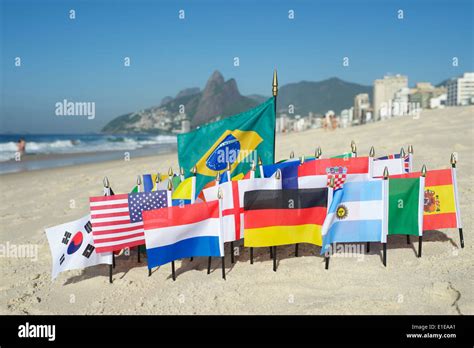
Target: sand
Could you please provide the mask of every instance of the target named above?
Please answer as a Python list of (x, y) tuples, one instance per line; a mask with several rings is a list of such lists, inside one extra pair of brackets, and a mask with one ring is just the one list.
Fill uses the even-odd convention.
[(472, 232), (473, 218), (473, 172), (474, 106), (422, 112), (420, 119), (404, 117), (362, 126), (332, 131), (314, 130), (277, 136), (277, 159), (284, 158), (293, 150), (296, 155), (311, 155), (319, 144), (325, 157), (350, 150), (350, 140), (356, 141), (359, 155), (366, 155), (373, 144), (377, 155), (399, 152), (401, 146), (414, 145), (414, 168), (419, 169), (424, 163), (429, 168), (448, 168), (451, 152), (458, 152), (458, 181), (466, 248), (460, 249), (458, 230), (430, 231), (424, 235), (423, 258), (416, 258), (417, 242), (407, 246), (405, 236), (394, 236), (389, 238), (387, 267), (382, 266), (380, 246), (373, 242), (370, 253), (348, 257), (332, 257), (329, 271), (325, 270), (323, 260), (319, 255), (319, 248), (309, 245), (300, 245), (300, 257), (294, 257), (294, 246), (278, 247), (278, 271), (274, 273), (267, 249), (256, 249), (254, 265), (248, 262), (248, 250), (242, 247), (234, 265), (227, 256), (227, 280), (221, 279), (220, 262), (215, 261), (210, 275), (206, 274), (207, 258), (177, 261), (177, 281), (171, 280), (171, 265), (160, 266), (149, 278), (144, 255), (141, 263), (137, 264), (136, 255), (118, 257), (113, 284), (109, 284), (107, 266), (101, 265), (86, 269), (62, 273), (55, 281), (51, 281), (51, 257), (44, 229), (79, 218), (88, 213), (88, 196), (102, 194), (102, 177), (108, 176), (115, 192), (128, 192), (134, 184), (137, 174), (167, 170), (170, 165), (177, 169), (177, 154), (137, 158), (128, 161), (116, 161), (4, 175), (0, 175), (0, 244), (37, 246), (38, 258), (0, 257), (0, 314), (453, 314), (474, 314), (474, 260)]

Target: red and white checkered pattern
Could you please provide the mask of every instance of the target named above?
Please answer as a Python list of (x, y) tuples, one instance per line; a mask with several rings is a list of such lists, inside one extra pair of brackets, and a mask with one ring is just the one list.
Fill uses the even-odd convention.
[(329, 186), (331, 183), (331, 177), (334, 177), (334, 185), (333, 190), (336, 190), (342, 188), (344, 183), (346, 179), (346, 174), (328, 174), (327, 179), (327, 185)]

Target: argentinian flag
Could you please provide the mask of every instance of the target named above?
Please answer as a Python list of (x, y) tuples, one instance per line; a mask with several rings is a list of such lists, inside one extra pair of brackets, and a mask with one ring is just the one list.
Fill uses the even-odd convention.
[(323, 245), (320, 253), (322, 254), (329, 250), (329, 246), (333, 243), (346, 242), (385, 242), (388, 228), (388, 184), (387, 180), (381, 180), (350, 182), (345, 183), (343, 188), (335, 191), (327, 216), (322, 227)]

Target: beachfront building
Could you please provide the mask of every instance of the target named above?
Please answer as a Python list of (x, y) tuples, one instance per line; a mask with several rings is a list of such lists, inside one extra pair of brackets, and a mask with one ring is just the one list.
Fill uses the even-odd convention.
[[(354, 100), (353, 113), (353, 118), (352, 123), (356, 125), (366, 123), (367, 119), (367, 112), (369, 111), (370, 107), (369, 95), (367, 93), (363, 93), (355, 96)], [(341, 115), (342, 117), (342, 112)]]
[(341, 128), (345, 128), (352, 125), (353, 119), (353, 112), (354, 108), (352, 107), (349, 109), (345, 109), (341, 111), (340, 116), (340, 126)]
[(430, 100), (439, 96), (446, 93), (446, 88), (442, 87), (434, 87), (431, 83), (425, 82), (419, 82), (410, 92), (409, 98), (411, 106), (415, 105), (419, 108), (424, 109), (431, 108)]
[(276, 132), (279, 133), (283, 133), (288, 132), (289, 128), (289, 119), (287, 114), (284, 113), (279, 115), (281, 116), (277, 118), (276, 121)]
[(471, 73), (464, 73), (463, 77), (454, 78), (447, 82), (447, 99), (446, 104), (449, 106), (454, 106), (474, 104), (474, 73), (470, 72)]
[(408, 88), (408, 77), (398, 74), (394, 76), (386, 76), (382, 79), (376, 79), (374, 82), (374, 90), (373, 113), (373, 117), (375, 121), (391, 117), (390, 105), (395, 97), (395, 94), (403, 88)]
[(444, 108), (446, 105), (447, 98), (447, 94), (445, 93), (435, 97), (431, 98), (430, 101), (430, 109), (437, 109)]

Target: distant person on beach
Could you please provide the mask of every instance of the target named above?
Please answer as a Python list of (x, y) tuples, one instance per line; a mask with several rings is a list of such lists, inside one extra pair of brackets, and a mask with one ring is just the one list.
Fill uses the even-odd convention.
[(17, 150), (20, 154), (24, 154), (26, 151), (26, 141), (22, 138), (20, 138), (17, 143)]

